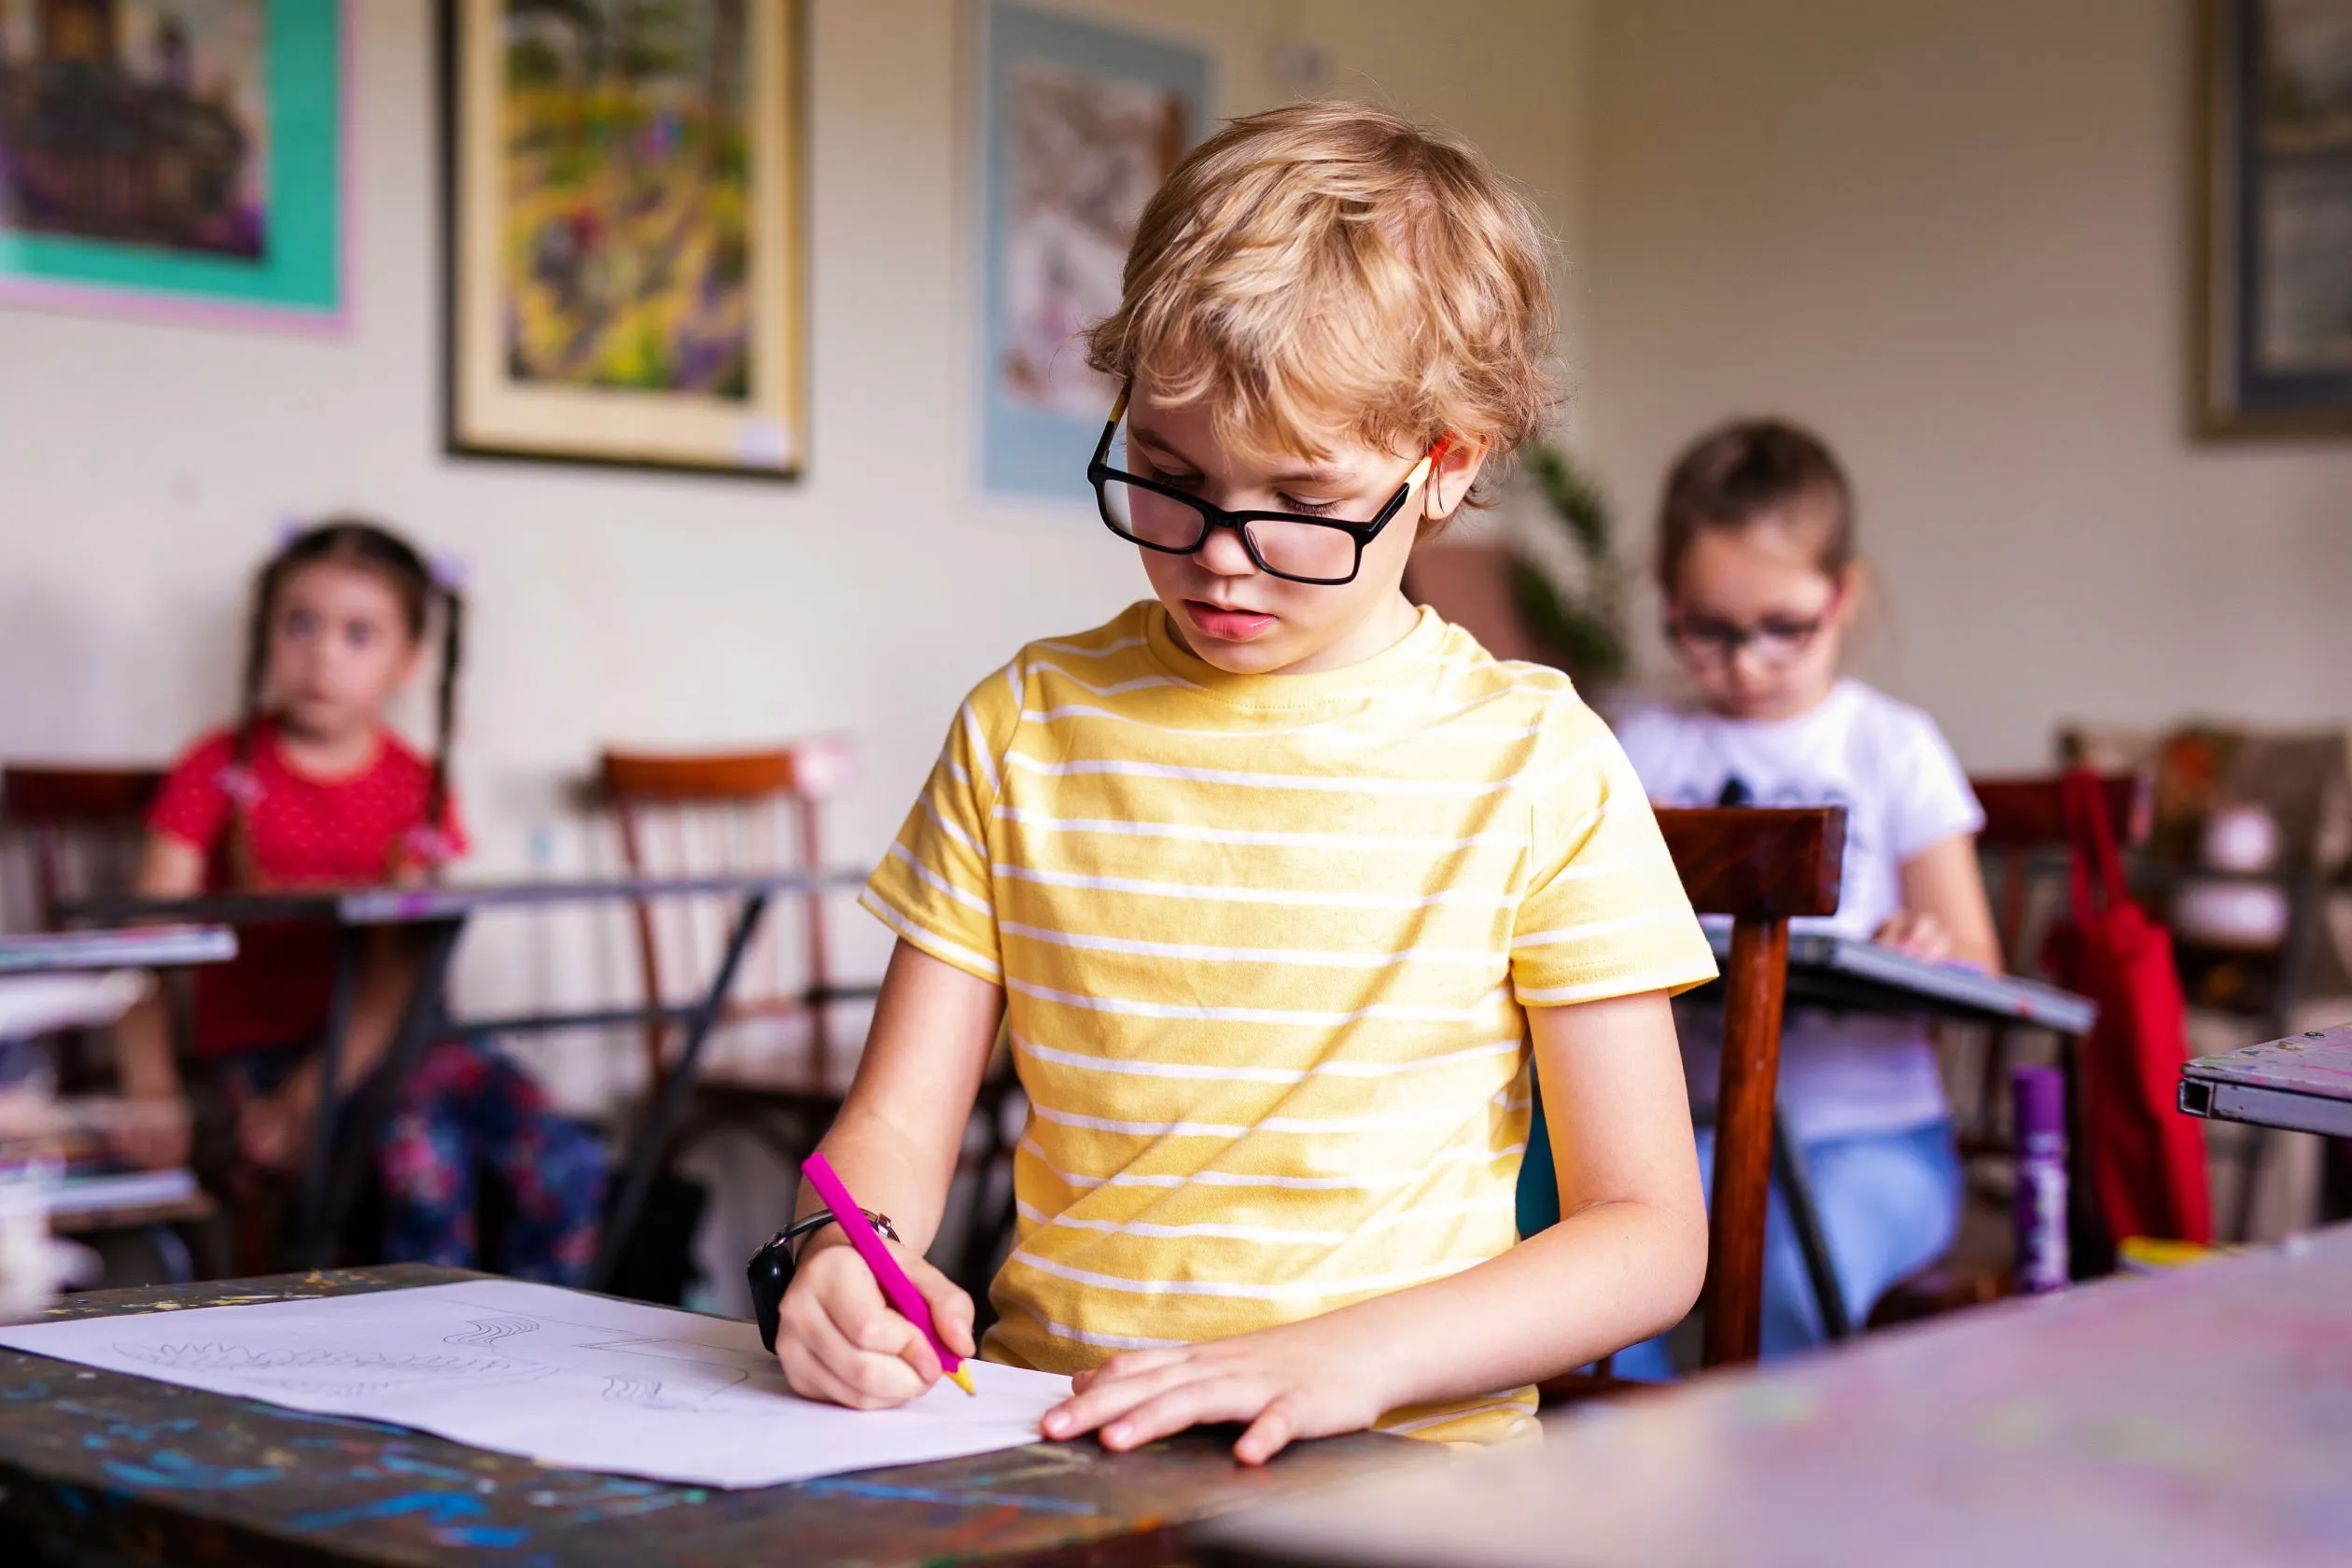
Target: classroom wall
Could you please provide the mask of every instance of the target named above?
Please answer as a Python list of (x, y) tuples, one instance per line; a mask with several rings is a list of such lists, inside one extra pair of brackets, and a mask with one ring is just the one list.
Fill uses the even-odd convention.
[[(716, 747), (842, 731), (863, 749), (863, 777), (833, 819), (839, 859), (870, 862), (897, 826), (964, 691), (1029, 637), (1093, 625), (1146, 590), (1132, 555), (1084, 516), (977, 512), (966, 492), (970, 363), (966, 334), (970, 11), (949, 0), (815, 0), (809, 19), (814, 446), (806, 479), (789, 485), (454, 460), (440, 454), (439, 240), (429, 7), (409, 0), (357, 0), (356, 326), (345, 341), (314, 342), (0, 311), (0, 757), (158, 759), (231, 709), (245, 576), (288, 518), (351, 507), (384, 515), (469, 564), (472, 605), (459, 777), (484, 874), (609, 864), (609, 827), (580, 814), (573, 796), (600, 745)], [(1323, 47), (1332, 91), (1373, 97), (1457, 126), (1529, 187), (1575, 248), (1584, 5), (1545, 0), (1462, 0), (1440, 23), (1412, 0), (1106, 0), (1072, 6), (1211, 47), (1225, 113), (1278, 103), (1268, 52), (1284, 36)], [(636, 973), (622, 925), (609, 916), (484, 922), (461, 953), (460, 1004), (478, 1008), (628, 999)], [(878, 927), (853, 913), (836, 922), (848, 968), (879, 967)], [(607, 1085), (570, 1051), (567, 1094), (591, 1100)]]
[(1863, 498), (1863, 543), (1886, 589), (1863, 667), (1937, 715), (1971, 767), (2031, 767), (2048, 761), (2052, 725), (2070, 717), (2157, 723), (2194, 712), (2297, 724), (2352, 714), (2352, 441), (2201, 444), (2187, 434), (2191, 285), (2194, 4), (2180, 0), (1603, 0), (1593, 20), (1587, 246), (1591, 452), (1628, 516), (1645, 518), (1674, 448), (1704, 425), (1735, 412), (1783, 411), (1820, 427), (1848, 459)]

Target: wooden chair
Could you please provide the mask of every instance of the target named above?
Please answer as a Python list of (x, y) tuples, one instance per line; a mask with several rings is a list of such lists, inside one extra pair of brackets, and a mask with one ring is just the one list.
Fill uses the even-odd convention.
[[(1834, 914), (1841, 896), (1845, 825), (1843, 807), (1739, 808), (1659, 809), (1658, 819), (1691, 904), (1700, 915), (1729, 916), (1733, 921), (1730, 956), (1724, 969), (1724, 1035), (1718, 1082), (1707, 1270), (1700, 1302), (1703, 1367), (1753, 1362), (1760, 1350), (1766, 1225), (1773, 1164), (1773, 1127), (1790, 918)], [(1547, 1405), (1646, 1391), (1656, 1385), (1616, 1378), (1603, 1361), (1596, 1370), (1546, 1379), (1540, 1392)]]
[[(1986, 818), (1977, 842), (1981, 859), (1997, 873), (1994, 915), (2004, 973), (2029, 976), (2038, 971), (2037, 930), (2033, 923), (2034, 889), (2046, 877), (2064, 885), (2067, 842), (2060, 775), (1971, 778), (1970, 783)], [(1982, 1063), (1975, 1118), (1961, 1139), (1965, 1155), (2008, 1155), (2010, 1149), (1999, 1127), (2010, 1059), (2011, 1029), (2000, 1029), (1989, 1037)], [(2118, 774), (2102, 779), (2109, 818), (2125, 850), (2146, 840), (2149, 819), (2149, 780), (2138, 774)]]
[[(829, 949), (826, 894), (812, 891), (796, 902), (797, 932), (774, 917), (744, 962), (743, 977), (698, 1074), (692, 1109), (673, 1145), (672, 1156), (721, 1127), (748, 1131), (791, 1169), (822, 1136), (853, 1078), (861, 1043), (843, 1013), (878, 995), (877, 986), (837, 984)], [(616, 812), (624, 859), (632, 873), (674, 875), (823, 866), (822, 807), (854, 775), (854, 757), (837, 740), (749, 752), (680, 756), (607, 751), (600, 762), (604, 789)], [(1017, 1087), (1001, 1047), (982, 1089), (958, 1169), (971, 1183), (958, 1280), (984, 1289), (999, 1238), (990, 1194), (1001, 1187), (1005, 1215), (1011, 1211), (1006, 1103)], [(673, 899), (634, 910), (638, 951), (649, 1002), (671, 1000), (671, 962), (679, 987), (697, 987), (722, 933), (721, 912)], [(657, 1090), (665, 1073), (674, 1025), (649, 1019), (644, 1043), (650, 1085)]]
[[(135, 882), (144, 846), (145, 818), (167, 776), (161, 768), (10, 764), (0, 770), (0, 825), (21, 859), (30, 925), (44, 931), (61, 929), (57, 907), (64, 898), (129, 891)], [(208, 1226), (218, 1211), (214, 1197), (202, 1192), (164, 1204), (138, 1210), (105, 1210), (84, 1212), (61, 1229), (110, 1237), (141, 1232), (164, 1274), (180, 1280), (220, 1271), (226, 1261), (223, 1239)], [(60, 1045), (62, 1086), (77, 1090), (111, 1083), (111, 1075), (91, 1063), (90, 1041), (77, 1032)]]
[[(822, 805), (852, 775), (855, 759), (840, 743), (819, 742), (764, 750), (697, 755), (665, 755), (609, 750), (601, 758), (602, 785), (616, 816), (624, 861), (632, 874), (681, 875), (822, 867)], [(829, 1115), (855, 1068), (855, 1051), (841, 1041), (841, 1004), (875, 996), (875, 987), (838, 987), (833, 983), (826, 893), (813, 890), (795, 900), (781, 900), (749, 954), (697, 1087), (744, 1094)], [(647, 1001), (664, 1006), (688, 1000), (703, 981), (722, 935), (725, 914), (714, 901), (671, 900), (635, 904), (632, 917)], [(643, 1031), (648, 1084), (659, 1090), (677, 1025), (650, 1017)]]
[(1765, 1230), (1772, 1161), (1772, 1134), (1790, 918), (1833, 915), (1840, 902), (1846, 823), (1841, 807), (1661, 809), (1658, 819), (1691, 903), (1700, 914), (1732, 917), (1731, 950), (1724, 973), (1724, 1035), (1716, 1102), (1715, 1154), (1709, 1218), (1709, 1259), (1701, 1297), (1703, 1366), (1750, 1362), (1759, 1354)]
[[(1977, 842), (1981, 859), (1993, 873), (1994, 915), (2004, 973), (2030, 976), (2038, 971), (2038, 942), (2045, 926), (2036, 920), (2036, 889), (2050, 881), (2064, 887), (2068, 842), (2060, 774), (1980, 777), (1969, 780), (1986, 819)], [(1868, 1326), (1881, 1329), (1990, 1303), (2009, 1291), (2008, 1270), (1957, 1254), (1939, 1260), (1891, 1286), (1871, 1310)], [(2016, 1153), (2006, 1125), (2009, 1076), (2017, 1029), (1997, 1026), (1985, 1033), (1975, 1106), (1956, 1140), (1965, 1161), (2007, 1163)], [(2102, 777), (2102, 788), (2110, 819), (2126, 849), (2144, 841), (2149, 823), (2149, 782), (2143, 774), (2124, 773)], [(2070, 1195), (2075, 1248), (2079, 1255), (2094, 1258), (2105, 1250), (2089, 1192)], [(1966, 1202), (2006, 1212), (2010, 1184), (2007, 1178), (1988, 1177), (1983, 1184), (1971, 1181)], [(1990, 1216), (1995, 1227), (2007, 1225), (2005, 1217)]]
[(56, 906), (67, 895), (127, 891), (135, 879), (144, 839), (144, 818), (164, 781), (162, 769), (10, 764), (0, 770), (0, 822), (23, 845), (32, 927), (43, 931), (57, 930)]

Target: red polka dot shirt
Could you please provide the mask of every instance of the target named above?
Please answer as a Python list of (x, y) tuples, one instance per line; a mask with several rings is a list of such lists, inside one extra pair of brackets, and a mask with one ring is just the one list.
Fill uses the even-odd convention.
[[(437, 832), (426, 822), (430, 764), (389, 730), (381, 733), (375, 758), (348, 777), (317, 777), (296, 771), (281, 750), (274, 727), (266, 721), (259, 728), (248, 762), (238, 766), (233, 730), (221, 730), (200, 740), (173, 768), (148, 818), (148, 827), (205, 852), (207, 892), (236, 887), (232, 828), (243, 800), (254, 871), (263, 888), (376, 885), (415, 869), (438, 866), (462, 854), (468, 844), (452, 797)], [(329, 1008), (335, 949), (334, 929), (320, 922), (274, 922), (240, 928), (237, 959), (195, 970), (194, 1043), (200, 1055), (214, 1057), (247, 1050), (315, 1043)]]

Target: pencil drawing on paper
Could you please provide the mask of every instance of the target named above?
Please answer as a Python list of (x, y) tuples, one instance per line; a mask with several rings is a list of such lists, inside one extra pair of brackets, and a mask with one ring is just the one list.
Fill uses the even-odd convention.
[(1069, 1393), (1069, 1379), (1002, 1366), (978, 1366), (979, 1398), (938, 1390), (903, 1409), (875, 1414), (798, 1399), (750, 1324), (512, 1281), (481, 1280), (374, 1293), (0, 1328), (0, 1345), (240, 1398), (412, 1427), (554, 1464), (734, 1487), (1016, 1447), (1034, 1440), (1044, 1411)]
[[(456, 1382), (474, 1389), (531, 1381), (569, 1372), (602, 1378), (601, 1398), (638, 1409), (684, 1412), (706, 1408), (735, 1391), (750, 1387), (766, 1395), (791, 1393), (773, 1359), (689, 1339), (614, 1332), (609, 1326), (483, 1311), (454, 1295), (446, 1300), (463, 1326), (439, 1336), (441, 1343), (477, 1354), (189, 1341), (160, 1344), (119, 1343), (114, 1349), (128, 1360), (163, 1371), (231, 1377), (252, 1384), (257, 1393), (300, 1391), (321, 1395), (351, 1395)], [(612, 1369), (610, 1356), (661, 1365)]]
[(171, 1371), (234, 1376), (252, 1382), (258, 1390), (300, 1390), (321, 1394), (346, 1394), (461, 1379), (476, 1387), (547, 1376), (553, 1366), (495, 1358), (310, 1348), (261, 1349), (218, 1342), (155, 1345), (121, 1344), (117, 1351), (134, 1362)]

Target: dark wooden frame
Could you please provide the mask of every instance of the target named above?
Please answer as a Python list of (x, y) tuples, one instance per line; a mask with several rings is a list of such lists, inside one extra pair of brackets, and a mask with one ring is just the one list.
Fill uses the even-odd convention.
[(2210, 439), (2352, 435), (2352, 371), (2323, 372), (2308, 378), (2314, 387), (2252, 388), (2244, 345), (2255, 321), (2252, 301), (2255, 205), (2250, 187), (2264, 156), (2254, 145), (2247, 105), (2259, 83), (2259, 0), (2203, 0), (2198, 12), (2197, 85), (2196, 297), (2193, 317), (2194, 363), (2193, 424), (2198, 435)]
[(441, 229), (440, 305), (442, 322), (441, 379), (442, 451), (452, 457), (567, 467), (586, 467), (701, 478), (796, 483), (806, 476), (814, 442), (812, 244), (809, 140), (809, 0), (782, 0), (791, 48), (786, 133), (799, 163), (791, 186), (791, 241), (802, 249), (788, 306), (798, 329), (799, 343), (787, 372), (796, 381), (798, 450), (787, 465), (774, 468), (493, 446), (468, 440), (459, 427), (459, 204), (457, 200), (460, 136), (459, 46), (461, 0), (435, 0), (436, 163)]

